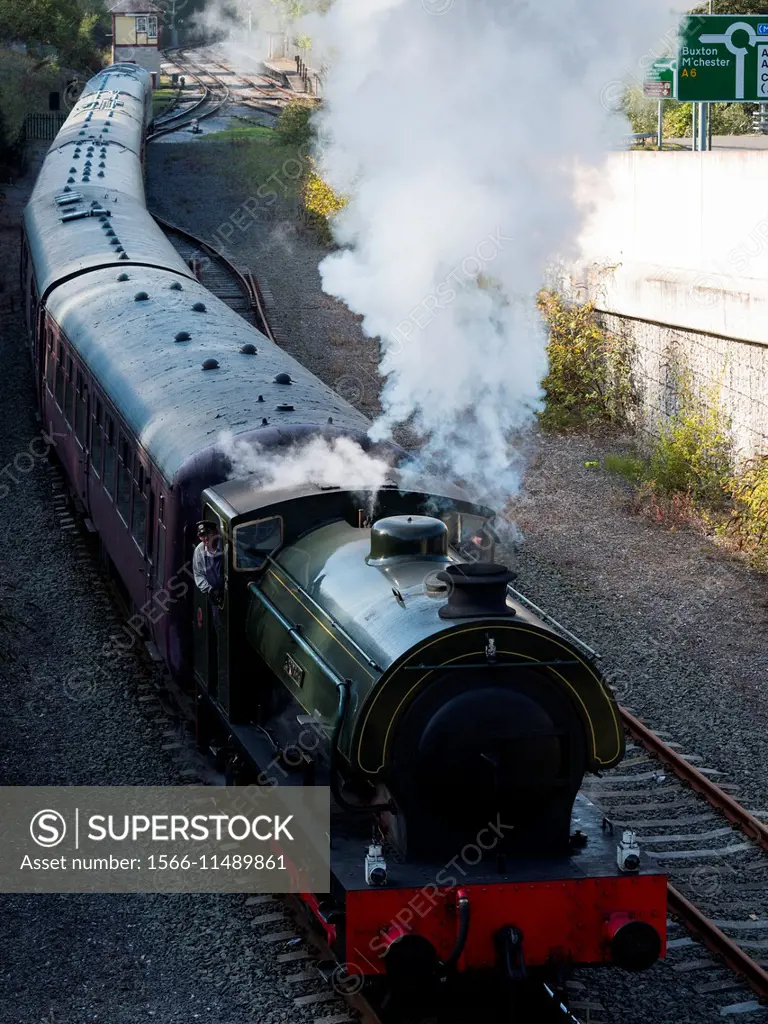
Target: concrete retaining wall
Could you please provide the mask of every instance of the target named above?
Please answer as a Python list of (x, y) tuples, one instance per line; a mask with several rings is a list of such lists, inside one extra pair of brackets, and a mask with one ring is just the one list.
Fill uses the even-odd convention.
[(604, 173), (582, 176), (578, 198), (590, 209), (580, 241), (581, 257), (554, 272), (554, 284), (573, 301), (594, 301), (607, 328), (629, 334), (636, 348), (635, 369), (641, 392), (640, 424), (651, 430), (674, 409), (676, 369), (685, 366), (706, 402), (718, 391), (718, 401), (730, 419), (737, 447), (745, 458), (768, 448), (768, 154), (756, 150), (701, 153), (612, 153)]

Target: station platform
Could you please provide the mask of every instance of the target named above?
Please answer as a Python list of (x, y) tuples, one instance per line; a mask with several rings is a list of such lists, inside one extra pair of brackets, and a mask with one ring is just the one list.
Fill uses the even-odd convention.
[(279, 81), (284, 87), (301, 96), (317, 96), (321, 88), (321, 73), (319, 69), (305, 65), (305, 76), (299, 73), (295, 59), (281, 58), (275, 58), (261, 62), (265, 73)]

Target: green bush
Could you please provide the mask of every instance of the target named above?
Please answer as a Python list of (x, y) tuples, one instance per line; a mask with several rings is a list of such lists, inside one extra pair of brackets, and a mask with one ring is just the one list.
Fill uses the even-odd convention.
[(688, 494), (692, 499), (714, 506), (722, 506), (725, 499), (725, 487), (733, 472), (734, 453), (730, 427), (721, 410), (716, 388), (696, 398), (687, 379), (682, 379), (678, 385), (678, 409), (663, 425), (650, 453), (646, 475), (656, 488), (666, 494)]
[(312, 140), (314, 134), (311, 122), (311, 115), (316, 108), (314, 103), (298, 99), (293, 99), (285, 106), (279, 117), (277, 129), (282, 144), (299, 146), (309, 144)]
[(624, 112), (631, 124), (633, 132), (644, 133), (657, 131), (658, 121), (658, 101), (645, 97), (641, 88), (637, 87), (628, 88), (622, 107)]
[(539, 308), (549, 328), (548, 356), (550, 369), (542, 384), (546, 397), (545, 407), (539, 418), (545, 429), (559, 430), (615, 427), (625, 424), (634, 394), (631, 375), (631, 353), (627, 343), (618, 337), (605, 332), (597, 323), (594, 304), (571, 305), (554, 292), (542, 292), (539, 296)]
[[(756, 104), (713, 104), (709, 107), (713, 135), (735, 135), (751, 134), (751, 114)], [(664, 135), (668, 138), (690, 137), (692, 125), (692, 104), (671, 101), (664, 116)]]
[(750, 555), (753, 564), (764, 570), (768, 569), (768, 455), (763, 455), (746, 462), (739, 472), (729, 479), (726, 485), (726, 491), (732, 503), (729, 519), (718, 530), (721, 536), (730, 538), (738, 549)]

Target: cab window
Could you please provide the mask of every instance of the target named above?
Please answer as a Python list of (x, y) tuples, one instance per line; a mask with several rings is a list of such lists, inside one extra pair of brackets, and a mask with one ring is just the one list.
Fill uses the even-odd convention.
[(261, 568), (282, 543), (283, 533), (283, 517), (271, 517), (237, 526), (234, 532), (234, 570), (239, 571), (247, 571)]

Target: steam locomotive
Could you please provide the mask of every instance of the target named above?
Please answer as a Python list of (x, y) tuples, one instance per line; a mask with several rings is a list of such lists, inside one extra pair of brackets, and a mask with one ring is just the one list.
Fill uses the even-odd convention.
[[(486, 973), (513, 981), (578, 965), (610, 964), (646, 969), (665, 951), (666, 879), (632, 844), (606, 833), (604, 818), (582, 792), (583, 776), (615, 767), (624, 754), (623, 732), (611, 691), (588, 649), (513, 589), (514, 574), (495, 562), (493, 511), (444, 483), (391, 472), (385, 485), (264, 487), (252, 478), (236, 479), (220, 434), (281, 459), (305, 438), (352, 438), (367, 446), (365, 418), (201, 286), (147, 213), (143, 195), (143, 145), (152, 110), (150, 76), (134, 65), (115, 65), (91, 80), (46, 157), (25, 217), (22, 270), (30, 348), (43, 420), (53, 435), (75, 498), (98, 534), (105, 562), (136, 612), (131, 623), (157, 650), (174, 676), (199, 696), (199, 742), (207, 747), (224, 737), (230, 772), (241, 781), (331, 786), (332, 806), (332, 892), (302, 897), (315, 924), (348, 974), (405, 988)], [(210, 600), (191, 585), (189, 567), (199, 519), (215, 522), (223, 539), (224, 595), (214, 621)]]

